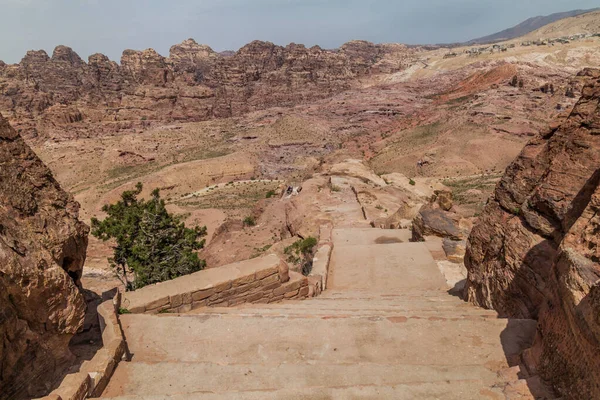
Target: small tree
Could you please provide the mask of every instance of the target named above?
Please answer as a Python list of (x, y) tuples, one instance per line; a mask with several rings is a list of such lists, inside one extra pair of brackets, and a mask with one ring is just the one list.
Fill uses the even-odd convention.
[(510, 85), (514, 87), (517, 87), (518, 83), (518, 77), (519, 76), (515, 75), (510, 82)]
[(205, 261), (200, 259), (195, 251), (204, 248), (205, 240), (200, 238), (206, 235), (206, 227), (186, 228), (180, 216), (171, 215), (166, 209), (165, 202), (160, 198), (159, 189), (154, 190), (150, 200), (141, 200), (136, 197), (142, 192), (142, 184), (138, 183), (135, 190), (122, 192), (120, 202), (105, 206), (101, 209), (109, 216), (102, 221), (92, 217), (92, 235), (104, 241), (115, 239), (114, 256), (108, 260), (116, 274), (128, 291), (138, 289), (147, 285), (172, 279), (201, 270), (205, 267)]

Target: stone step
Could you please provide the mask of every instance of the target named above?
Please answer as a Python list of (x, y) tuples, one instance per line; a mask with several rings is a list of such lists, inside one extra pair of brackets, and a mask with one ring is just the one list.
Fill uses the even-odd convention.
[(379, 291), (375, 289), (347, 290), (338, 290), (332, 289), (324, 292), (318, 296), (317, 300), (347, 300), (351, 299), (356, 300), (366, 300), (370, 301), (377, 300), (390, 300), (397, 299), (403, 301), (409, 301), (421, 299), (429, 301), (444, 302), (465, 303), (459, 298), (450, 294), (448, 288), (441, 289), (437, 288), (433, 289), (405, 288), (401, 290), (394, 289), (394, 290)]
[(228, 364), (168, 362), (151, 363), (139, 362), (124, 362), (119, 365), (116, 376), (104, 392), (104, 396), (130, 395), (149, 396), (157, 394), (169, 395), (204, 392), (216, 393), (253, 391), (275, 391), (283, 388), (295, 390), (374, 386), (382, 386), (436, 384), (452, 382), (459, 386), (463, 384), (478, 386), (482, 389), (490, 387), (498, 383), (498, 376), (496, 372), (479, 365), (468, 365), (460, 366), (448, 365), (432, 366), (426, 365), (402, 364), (386, 365), (366, 363), (354, 364), (327, 364), (321, 365), (299, 364), (285, 364), (274, 366), (255, 364)]
[(412, 236), (412, 232), (407, 229), (394, 230), (388, 229), (389, 230), (373, 228), (352, 228), (348, 229), (334, 229), (332, 232), (332, 238), (335, 245), (343, 247), (348, 246), (381, 245), (408, 243)]
[(402, 384), (390, 386), (358, 386), (335, 388), (300, 388), (263, 391), (253, 391), (214, 393), (200, 392), (169, 395), (135, 395), (111, 397), (115, 400), (284, 400), (376, 400), (386, 399), (403, 400), (412, 400), (416, 399), (429, 400), (497, 400), (505, 399), (500, 388), (482, 388), (478, 383), (459, 381), (451, 381), (449, 382), (431, 382), (415, 384)]
[(334, 249), (330, 263), (330, 275), (328, 279), (328, 288), (334, 291), (353, 290), (372, 290), (376, 292), (397, 293), (407, 289), (430, 290), (448, 290), (447, 285), (433, 258), (424, 243), (407, 243), (379, 245), (336, 246), (334, 241)]
[(481, 318), (464, 319), (440, 318), (408, 318), (403, 316), (383, 318), (360, 318), (344, 317), (318, 318), (298, 318), (254, 316), (235, 316), (225, 317), (221, 315), (170, 316), (134, 315), (122, 315), (121, 321), (134, 361), (154, 362), (167, 361), (250, 364), (260, 362), (265, 365), (296, 364), (310, 363), (317, 364), (363, 363), (441, 365), (483, 365), (487, 363), (506, 364), (507, 354), (517, 354), (528, 345), (535, 330), (536, 321)]
[(271, 318), (308, 319), (359, 318), (377, 320), (382, 320), (387, 318), (398, 319), (418, 319), (441, 320), (470, 319), (496, 319), (497, 315), (495, 312), (463, 310), (447, 310), (447, 311), (436, 309), (405, 310), (399, 309), (383, 309), (379, 311), (372, 311), (345, 309), (317, 310), (312, 311), (308, 310), (248, 309), (239, 310), (223, 308), (219, 308), (201, 312), (198, 310), (185, 314), (174, 314), (190, 318), (206, 316), (219, 316), (223, 318), (250, 317), (262, 318), (267, 319)]
[(404, 298), (392, 297), (383, 297), (364, 299), (342, 298), (333, 299), (323, 298), (316, 298), (307, 300), (272, 304), (247, 304), (233, 308), (225, 308), (221, 307), (196, 309), (184, 315), (197, 315), (206, 314), (231, 315), (282, 316), (305, 317), (309, 318), (327, 316), (333, 317), (340, 316), (370, 316), (374, 317), (396, 315), (404, 315), (447, 318), (458, 316), (480, 316), (488, 318), (497, 318), (497, 312), (475, 307), (458, 299), (446, 294), (447, 299), (433, 297), (429, 300), (425, 297)]

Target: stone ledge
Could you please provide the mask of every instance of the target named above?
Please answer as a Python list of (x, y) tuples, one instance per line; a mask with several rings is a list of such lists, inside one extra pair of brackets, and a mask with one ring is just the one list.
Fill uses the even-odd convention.
[(145, 287), (134, 292), (129, 292), (125, 294), (123, 305), (132, 313), (184, 313), (203, 307), (230, 307), (245, 303), (267, 303), (287, 299), (297, 299), (309, 297), (309, 289), (302, 290), (309, 285), (308, 279), (300, 274), (289, 271), (289, 266), (274, 254), (263, 257), (244, 261), (218, 268), (205, 270), (169, 281)]
[(67, 375), (63, 380), (58, 388), (49, 395), (38, 400), (81, 400), (90, 397), (99, 397), (107, 385), (117, 365), (122, 358), (126, 351), (126, 343), (123, 337), (119, 323), (118, 314), (121, 300), (121, 296), (118, 292), (115, 297), (100, 304), (97, 309), (100, 327), (102, 334), (103, 347), (95, 355), (92, 359), (83, 363), (78, 372)]
[(327, 288), (327, 282), (330, 260), (333, 249), (332, 232), (333, 228), (331, 224), (327, 224), (320, 227), (320, 236), (317, 251), (313, 259), (313, 265), (309, 280), (311, 288), (310, 297), (313, 297), (318, 295)]

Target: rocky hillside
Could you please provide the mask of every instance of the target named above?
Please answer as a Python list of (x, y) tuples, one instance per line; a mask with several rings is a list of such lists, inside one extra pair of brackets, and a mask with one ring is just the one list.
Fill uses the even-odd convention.
[(50, 171), (37, 157), (5, 119), (0, 116), (0, 212), (0, 342), (0, 399), (21, 399), (43, 394), (72, 356), (68, 349), (69, 340), (82, 325), (86, 306), (79, 288), (86, 251), (88, 228), (77, 219), (79, 206), (55, 181)]
[(350, 88), (354, 79), (368, 74), (397, 72), (410, 65), (411, 55), (415, 52), (402, 45), (377, 45), (361, 41), (350, 42), (335, 50), (323, 50), (317, 46), (310, 48), (294, 44), (283, 47), (266, 42), (253, 41), (231, 56), (224, 56), (190, 39), (171, 48), (169, 57), (164, 57), (151, 49), (142, 51), (124, 50), (120, 65), (101, 54), (92, 54), (86, 64), (70, 47), (58, 46), (50, 57), (42, 50), (28, 52), (19, 64), (9, 65), (0, 62), (0, 109), (16, 126), (32, 135), (50, 136), (53, 130), (68, 127), (70, 136), (93, 136), (146, 125), (151, 121), (196, 121), (240, 115), (247, 112), (274, 106), (291, 106), (301, 102), (327, 97)]
[(584, 70), (580, 74), (588, 79), (582, 97), (567, 120), (543, 133), (529, 143), (518, 157), (508, 168), (469, 239), (465, 263), (469, 272), (466, 293), (469, 300), (484, 307), (496, 309), (503, 316), (511, 318), (538, 318), (539, 322), (535, 345), (524, 355), (529, 368), (537, 368), (542, 376), (553, 383), (564, 398), (600, 398), (600, 324), (598, 318), (600, 305), (600, 70)]
[(593, 9), (591, 10), (576, 10), (551, 14), (546, 16), (538, 16), (530, 18), (515, 26), (499, 32), (483, 37), (472, 40), (465, 44), (480, 44), (491, 43), (518, 38), (536, 30), (560, 20), (585, 14), (599, 10), (597, 9)]

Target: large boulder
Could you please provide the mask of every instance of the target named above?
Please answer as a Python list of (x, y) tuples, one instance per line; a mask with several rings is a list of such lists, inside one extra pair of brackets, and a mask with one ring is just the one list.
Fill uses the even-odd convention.
[(79, 206), (70, 195), (64, 192), (46, 167), (2, 116), (0, 118), (0, 342), (0, 399), (20, 399), (43, 395), (73, 357), (68, 349), (69, 340), (83, 324), (86, 305), (79, 287), (87, 246), (88, 227), (77, 219)]
[(518, 157), (508, 168), (469, 238), (465, 262), (468, 272), (465, 294), (471, 302), (489, 308), (495, 308), (503, 317), (520, 318), (539, 318), (538, 330), (533, 347), (523, 355), (530, 371), (538, 371), (543, 379), (550, 381), (563, 398), (578, 399), (600, 398), (600, 262), (600, 70), (586, 70), (579, 74), (589, 79), (580, 99), (569, 117), (563, 124), (553, 126), (529, 142)]
[(435, 236), (459, 241), (466, 237), (465, 232), (461, 229), (460, 224), (461, 219), (459, 215), (444, 210), (435, 203), (430, 203), (421, 207), (417, 215), (413, 220), (413, 240), (418, 241), (423, 241), (428, 236)]

